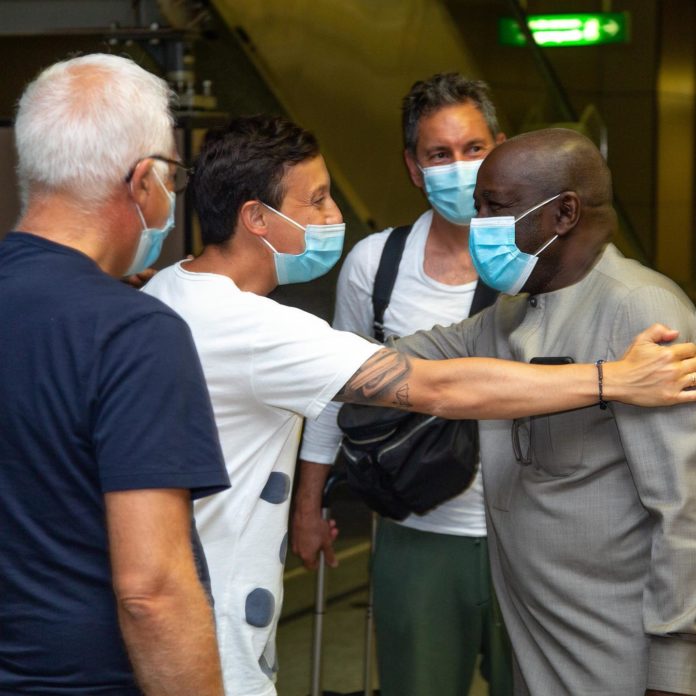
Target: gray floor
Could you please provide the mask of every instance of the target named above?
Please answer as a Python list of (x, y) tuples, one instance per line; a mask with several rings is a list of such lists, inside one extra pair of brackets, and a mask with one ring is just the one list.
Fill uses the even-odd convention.
[[(348, 694), (352, 692), (363, 693), (365, 626), (367, 593), (369, 541), (369, 514), (352, 500), (336, 500), (334, 511), (341, 533), (337, 549), (339, 567), (327, 571), (327, 610), (324, 620), (322, 686), (324, 690)], [(279, 696), (309, 696), (311, 689), (311, 665), (313, 613), (316, 573), (305, 570), (290, 553), (286, 565), (283, 615), (278, 629), (279, 677), (277, 685)], [(483, 696), (488, 693), (485, 683), (477, 676), (468, 696)], [(378, 680), (375, 667), (372, 677), (373, 687), (378, 688)]]

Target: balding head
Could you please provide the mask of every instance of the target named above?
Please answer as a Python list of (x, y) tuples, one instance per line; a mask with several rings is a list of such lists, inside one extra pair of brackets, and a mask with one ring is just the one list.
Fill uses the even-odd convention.
[[(616, 216), (612, 207), (612, 189), (610, 172), (599, 151), (589, 139), (574, 130), (556, 128), (530, 132), (515, 137), (499, 145), (484, 161), (478, 173), (475, 196), (480, 218), (510, 215), (516, 217), (515, 234), (517, 246), (524, 252), (535, 255), (548, 241), (554, 241), (539, 254), (537, 265), (523, 289), (528, 292), (547, 292), (575, 283), (591, 268), (616, 228)], [(541, 203), (545, 205), (527, 213)]]
[(174, 150), (173, 121), (169, 108), (171, 92), (165, 82), (124, 57), (101, 54), (92, 54), (57, 63), (43, 71), (27, 88), (20, 99), (15, 128), (18, 157), (18, 174), (25, 206), (31, 194), (62, 192), (85, 204), (94, 205), (103, 202), (125, 177), (138, 160), (153, 154), (172, 156)]
[(588, 138), (573, 130), (560, 128), (552, 128), (525, 133), (512, 138), (504, 143), (491, 154), (484, 166), (497, 168), (496, 175), (515, 178), (526, 185), (540, 200), (565, 190), (575, 191), (585, 206), (594, 207), (611, 204), (612, 196), (611, 174), (598, 149)]

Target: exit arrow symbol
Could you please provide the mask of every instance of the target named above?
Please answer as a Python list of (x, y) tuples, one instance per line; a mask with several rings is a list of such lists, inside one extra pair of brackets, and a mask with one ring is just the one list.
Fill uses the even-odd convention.
[(618, 23), (614, 20), (609, 20), (601, 26), (604, 32), (613, 36), (619, 32), (620, 28)]

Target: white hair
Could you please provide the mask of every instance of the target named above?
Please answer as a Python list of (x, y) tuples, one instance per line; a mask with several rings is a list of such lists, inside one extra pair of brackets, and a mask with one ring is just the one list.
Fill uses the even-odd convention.
[(173, 120), (169, 107), (173, 95), (166, 82), (140, 67), (128, 58), (104, 54), (91, 54), (57, 63), (43, 71), (26, 89), (20, 100), (15, 125), (15, 134), (18, 159), (17, 171), (23, 203), (25, 208), (31, 193), (63, 191), (85, 204), (97, 204), (106, 200), (119, 183), (123, 183), (130, 170), (141, 158), (154, 154), (170, 157), (174, 149)]

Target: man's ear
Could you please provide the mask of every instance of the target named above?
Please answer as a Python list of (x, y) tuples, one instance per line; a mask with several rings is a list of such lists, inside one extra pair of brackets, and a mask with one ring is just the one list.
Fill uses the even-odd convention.
[(579, 222), (581, 214), (581, 202), (576, 192), (572, 191), (564, 191), (555, 202), (555, 220), (556, 234), (562, 236), (573, 230)]
[(260, 236), (266, 236), (267, 232), (267, 216), (268, 210), (258, 200), (250, 200), (241, 205), (238, 217), (238, 224), (243, 227), (252, 234)]
[(407, 149), (405, 149), (403, 154), (405, 163), (411, 180), (414, 186), (420, 189), (424, 189), (423, 177), (417, 163), (414, 155)]
[(134, 200), (142, 210), (146, 206), (147, 200), (156, 182), (153, 170), (154, 164), (154, 160), (146, 158), (137, 163), (134, 169), (129, 184), (131, 194)]
[(496, 145), (499, 145), (506, 141), (506, 134), (503, 132), (499, 132), (495, 138), (495, 141)]

